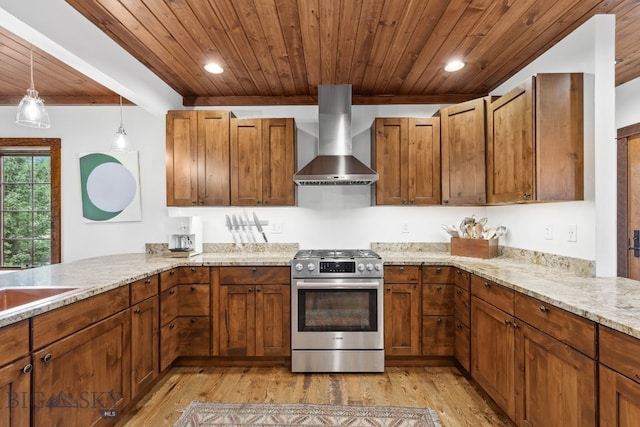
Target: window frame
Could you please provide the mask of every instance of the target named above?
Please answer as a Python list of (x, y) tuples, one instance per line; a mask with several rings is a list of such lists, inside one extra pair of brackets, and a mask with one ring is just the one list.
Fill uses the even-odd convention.
[[(48, 149), (50, 158), (51, 212), (51, 264), (56, 264), (61, 262), (61, 160), (61, 138), (0, 138), (0, 156), (3, 149), (11, 147), (27, 148), (24, 153), (29, 153), (29, 147), (35, 151), (44, 148)], [(0, 265), (0, 270), (18, 270), (24, 268), (16, 267), (7, 267)], [(4, 240), (0, 235), (0, 241)]]

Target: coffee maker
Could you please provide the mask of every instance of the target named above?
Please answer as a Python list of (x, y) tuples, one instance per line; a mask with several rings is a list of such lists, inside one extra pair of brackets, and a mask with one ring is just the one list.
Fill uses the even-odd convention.
[(202, 253), (202, 222), (200, 217), (168, 217), (168, 246), (169, 252), (174, 254), (193, 255)]

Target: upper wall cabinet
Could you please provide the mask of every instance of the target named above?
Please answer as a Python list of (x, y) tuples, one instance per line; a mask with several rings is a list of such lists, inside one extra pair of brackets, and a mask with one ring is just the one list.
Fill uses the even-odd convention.
[(231, 204), (240, 206), (281, 205), (295, 205), (295, 190), (293, 178), (295, 171), (295, 153), (296, 129), (294, 120), (290, 118), (276, 119), (240, 119), (232, 118), (230, 122), (231, 136), (230, 152), (231, 164)]
[(372, 127), (372, 160), (373, 168), (379, 173), (379, 179), (376, 183), (375, 197), (377, 205), (426, 205), (439, 204), (441, 192), (440, 183), (440, 119), (436, 117), (430, 118), (376, 118)]
[(442, 191), (442, 203), (451, 205), (474, 204), (486, 204), (486, 198), (485, 146), (486, 140), (486, 105), (490, 98), (480, 98), (444, 108), (439, 111), (441, 122)]
[(229, 127), (230, 113), (225, 111), (169, 111), (166, 117), (166, 174), (167, 206), (226, 206), (230, 205), (229, 174)]
[(583, 146), (584, 126), (583, 74), (539, 74), (491, 103), (488, 108), (487, 135), (487, 203), (492, 204), (535, 201), (555, 201), (582, 200), (584, 196)]

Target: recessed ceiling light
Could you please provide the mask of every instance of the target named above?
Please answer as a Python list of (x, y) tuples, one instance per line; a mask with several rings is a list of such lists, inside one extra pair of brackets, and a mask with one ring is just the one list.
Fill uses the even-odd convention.
[(453, 60), (446, 64), (444, 68), (446, 72), (454, 72), (464, 68), (465, 64), (464, 62), (457, 60)]
[(205, 70), (213, 74), (220, 74), (224, 71), (222, 67), (215, 63), (209, 63), (204, 66)]

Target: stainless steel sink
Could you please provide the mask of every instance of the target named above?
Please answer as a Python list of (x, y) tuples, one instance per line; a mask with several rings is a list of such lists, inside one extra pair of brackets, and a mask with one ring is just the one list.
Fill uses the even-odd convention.
[(78, 288), (39, 287), (21, 287), (19, 288), (6, 288), (0, 289), (0, 311), (13, 308), (57, 295), (73, 290)]

